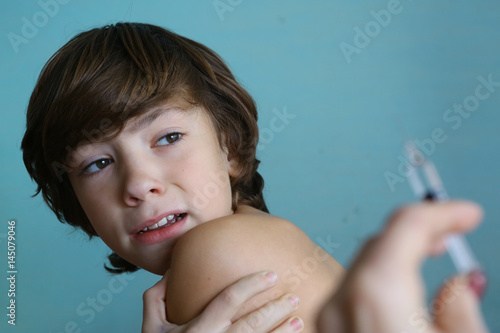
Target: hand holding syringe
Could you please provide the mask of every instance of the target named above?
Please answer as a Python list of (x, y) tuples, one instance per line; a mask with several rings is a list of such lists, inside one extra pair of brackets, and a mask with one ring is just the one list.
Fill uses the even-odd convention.
[[(416, 196), (425, 200), (439, 201), (448, 200), (449, 198), (434, 165), (431, 161), (425, 159), (424, 155), (419, 151), (413, 142), (406, 142), (405, 148), (412, 165), (409, 170), (407, 176), (409, 182)], [(459, 274), (465, 274), (470, 276), (472, 286), (480, 291), (484, 291), (486, 284), (486, 278), (482, 270), (464, 237), (459, 235), (449, 235), (445, 241), (447, 250)], [(424, 177), (422, 181), (420, 177)]]

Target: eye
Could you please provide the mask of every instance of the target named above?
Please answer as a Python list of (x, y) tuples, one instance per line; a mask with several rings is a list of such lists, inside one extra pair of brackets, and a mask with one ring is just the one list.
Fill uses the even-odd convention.
[(182, 134), (177, 132), (173, 132), (166, 135), (159, 139), (156, 144), (158, 146), (166, 146), (173, 143), (177, 141), (181, 138)]
[(105, 158), (101, 158), (91, 163), (84, 168), (82, 173), (87, 174), (93, 174), (103, 169), (113, 162), (111, 161), (113, 160)]

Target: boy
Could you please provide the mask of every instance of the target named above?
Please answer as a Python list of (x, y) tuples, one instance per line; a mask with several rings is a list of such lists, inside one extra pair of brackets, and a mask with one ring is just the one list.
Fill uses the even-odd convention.
[[(44, 67), (30, 100), (27, 116), (27, 128), (22, 144), (23, 156), (27, 169), (45, 200), (60, 220), (81, 228), (90, 236), (99, 236), (115, 253), (110, 256), (113, 273), (133, 271), (140, 267), (159, 275), (168, 274), (167, 308), (169, 321), (180, 324), (192, 320), (222, 289), (242, 277), (256, 271), (272, 269), (284, 277), (273, 291), (266, 291), (248, 302), (234, 317), (234, 322), (274, 298), (293, 292), (297, 295), (286, 296), (297, 306), (301, 298), (301, 307), (298, 312), (309, 332), (314, 332), (314, 322), (320, 308), (334, 289), (343, 269), (333, 258), (312, 243), (305, 234), (288, 221), (269, 215), (263, 197), (263, 181), (257, 170), (259, 162), (255, 157), (258, 138), (257, 113), (253, 100), (237, 82), (225, 64), (213, 51), (198, 43), (158, 27), (146, 24), (121, 23), (80, 33), (58, 51)], [(300, 267), (308, 264), (309, 271), (304, 274)]]

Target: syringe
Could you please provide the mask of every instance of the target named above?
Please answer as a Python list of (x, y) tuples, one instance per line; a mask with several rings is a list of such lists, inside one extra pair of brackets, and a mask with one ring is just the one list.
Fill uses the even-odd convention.
[[(424, 157), (413, 142), (410, 141), (405, 144), (405, 149), (407, 153), (410, 164), (408, 169), (407, 178), (413, 191), (417, 197), (425, 200), (440, 201), (448, 200), (449, 198), (437, 171), (433, 163)], [(459, 274), (465, 274), (470, 276), (472, 287), (475, 288), (478, 294), (482, 294), (486, 285), (486, 278), (483, 271), (464, 237), (460, 235), (448, 235), (445, 240), (447, 250)]]

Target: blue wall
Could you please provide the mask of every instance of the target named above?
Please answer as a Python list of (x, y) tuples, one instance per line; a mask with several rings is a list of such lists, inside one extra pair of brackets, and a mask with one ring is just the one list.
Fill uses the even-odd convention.
[[(0, 288), (1, 312), (0, 330), (13, 329), (6, 323), (7, 289), (7, 221), (17, 220), (16, 332), (63, 332), (77, 328), (84, 332), (122, 331), (138, 332), (141, 324), (142, 292), (158, 279), (143, 271), (119, 281), (101, 269), (109, 250), (98, 240), (88, 242), (85, 235), (59, 223), (39, 197), (30, 198), (35, 188), (24, 169), (19, 148), (25, 124), (24, 115), (28, 100), (42, 66), (51, 55), (75, 34), (89, 28), (119, 21), (142, 21), (164, 26), (207, 45), (222, 55), (259, 105), (262, 137), (259, 153), (266, 185), (266, 195), (271, 211), (296, 223), (320, 244), (335, 244), (333, 254), (342, 264), (347, 265), (363, 241), (381, 227), (388, 214), (398, 205), (414, 199), (406, 181), (387, 181), (387, 174), (397, 176), (403, 141), (410, 139), (425, 144), (428, 154), (434, 160), (451, 195), (476, 200), (485, 207), (486, 216), (480, 228), (467, 237), (489, 276), (491, 284), (482, 306), (491, 330), (499, 331), (500, 273), (496, 252), (499, 234), (500, 134), (500, 85), (484, 87), (483, 79), (500, 82), (500, 3), (494, 0), (458, 1), (389, 0), (349, 1), (247, 1), (240, 0), (200, 1), (161, 0), (153, 1), (42, 0), (38, 1), (1, 1), (0, 10), (1, 191), (0, 210)], [(425, 276), (432, 292), (453, 270), (448, 257), (426, 263)], [(462, 115), (454, 111), (454, 105), (465, 104)], [(440, 129), (442, 135), (433, 139), (433, 132)], [(278, 122), (274, 119), (285, 113), (289, 115)]]

